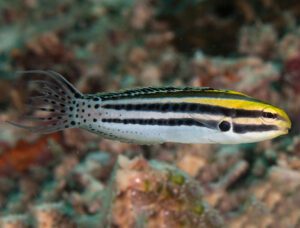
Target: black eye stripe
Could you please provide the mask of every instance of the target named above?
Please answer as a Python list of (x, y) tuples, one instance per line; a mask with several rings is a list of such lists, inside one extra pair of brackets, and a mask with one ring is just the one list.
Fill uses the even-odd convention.
[(215, 121), (200, 120), (188, 119), (152, 119), (154, 118), (146, 119), (132, 118), (126, 119), (108, 118), (104, 118), (100, 120), (104, 123), (114, 123), (123, 124), (146, 125), (150, 125), (173, 126), (179, 126), (183, 125), (188, 126), (194, 126), (210, 128), (214, 129), (218, 129), (224, 132), (229, 131), (232, 127), (234, 132), (239, 134), (243, 134), (251, 132), (261, 132), (261, 133), (269, 131), (278, 130), (278, 127), (275, 125), (270, 125), (248, 124), (232, 124), (227, 121), (223, 121), (219, 123)]
[(236, 133), (243, 134), (251, 132), (261, 132), (274, 131), (278, 130), (278, 127), (275, 125), (268, 125), (260, 124), (262, 125), (254, 124), (233, 124), (233, 131)]

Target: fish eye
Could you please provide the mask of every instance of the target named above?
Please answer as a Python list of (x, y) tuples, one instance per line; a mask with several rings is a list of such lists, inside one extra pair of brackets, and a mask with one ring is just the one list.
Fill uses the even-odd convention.
[(269, 112), (263, 112), (262, 115), (264, 118), (275, 119), (277, 118), (277, 114), (276, 114)]
[(266, 107), (266, 108), (262, 110), (261, 117), (262, 121), (265, 123), (273, 123), (278, 117), (277, 113), (274, 113), (274, 110), (272, 108), (268, 107)]
[(231, 127), (231, 124), (227, 121), (221, 121), (218, 126), (221, 131), (224, 132), (229, 131)]

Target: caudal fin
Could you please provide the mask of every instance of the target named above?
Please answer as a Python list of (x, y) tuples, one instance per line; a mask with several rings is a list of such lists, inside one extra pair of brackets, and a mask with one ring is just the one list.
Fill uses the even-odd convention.
[(76, 100), (81, 98), (84, 96), (76, 89), (61, 75), (53, 71), (33, 70), (20, 72), (23, 74), (37, 74), (45, 76), (41, 79), (32, 81), (38, 94), (37, 96), (30, 97), (27, 105), (26, 103), (27, 113), (22, 117), (22, 121), (31, 121), (32, 125), (25, 125), (20, 123), (9, 121), (7, 122), (13, 125), (19, 127), (38, 133), (50, 133), (65, 129), (65, 128), (74, 127), (74, 123), (73, 119), (75, 110)]

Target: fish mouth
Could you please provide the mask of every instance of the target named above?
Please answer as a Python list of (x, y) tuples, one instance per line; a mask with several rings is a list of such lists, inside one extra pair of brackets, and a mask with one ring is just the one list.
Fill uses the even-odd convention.
[(286, 127), (288, 128), (283, 129), (282, 134), (283, 135), (289, 134), (291, 132), (291, 128), (290, 127)]
[(292, 128), (292, 123), (290, 119), (287, 115), (286, 113), (286, 116), (285, 123), (283, 127), (284, 134), (289, 134), (291, 132)]

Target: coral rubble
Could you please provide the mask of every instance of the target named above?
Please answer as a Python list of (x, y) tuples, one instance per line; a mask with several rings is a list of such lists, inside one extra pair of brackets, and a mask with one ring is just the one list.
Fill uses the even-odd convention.
[[(60, 1), (14, 0), (0, 3), (0, 159), (0, 227), (6, 227), (166, 227), (300, 227), (299, 201), (300, 165), (300, 29), (299, 23), (300, 5), (297, 1), (196, 0), (168, 1), (143, 0)], [(29, 96), (27, 79), (16, 71), (33, 69), (51, 69), (64, 75), (84, 93), (96, 93), (143, 86), (205, 86), (236, 90), (286, 109), (294, 125), (289, 135), (270, 141), (253, 144), (228, 146), (212, 145), (182, 145), (167, 143), (160, 145), (144, 146), (107, 140), (79, 129), (71, 129), (48, 135), (39, 135), (4, 124), (8, 120), (23, 121), (19, 114), (25, 112), (23, 102)]]

